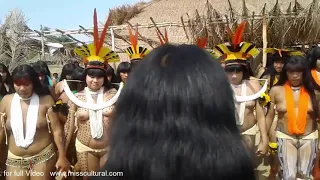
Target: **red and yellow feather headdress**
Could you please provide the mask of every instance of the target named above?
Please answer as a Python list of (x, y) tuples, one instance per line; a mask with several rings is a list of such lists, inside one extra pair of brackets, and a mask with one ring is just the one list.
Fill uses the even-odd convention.
[(132, 31), (131, 27), (129, 27), (129, 31), (131, 46), (126, 49), (125, 51), (129, 57), (131, 61), (138, 60), (140, 60), (149, 53), (149, 50), (146, 48), (142, 47), (138, 45), (138, 24), (136, 27), (135, 34), (132, 33)]
[(215, 45), (214, 52), (215, 56), (221, 58), (221, 61), (227, 63), (234, 60), (240, 61), (239, 60), (247, 61), (250, 58), (255, 56), (259, 54), (259, 50), (251, 43), (246, 42), (242, 42), (242, 35), (244, 31), (246, 23), (246, 21), (243, 21), (237, 28), (235, 32), (236, 33), (232, 33), (230, 28), (227, 27), (227, 31), (231, 38), (231, 41), (229, 45), (227, 44), (220, 44), (216, 46)]
[[(105, 24), (102, 32), (99, 38), (98, 27), (98, 25), (96, 9), (94, 9), (94, 16), (93, 18), (94, 22), (94, 26), (93, 35), (94, 39), (93, 43), (79, 47), (74, 49), (74, 52), (82, 58), (87, 69), (88, 68), (96, 68), (105, 69), (104, 65), (105, 65), (109, 62), (117, 62), (120, 60), (118, 55), (115, 52), (108, 48), (103, 46), (109, 24), (111, 19), (109, 14), (108, 19)], [(102, 66), (96, 66), (98, 65), (93, 66), (91, 65), (90, 67), (91, 62), (100, 62)]]

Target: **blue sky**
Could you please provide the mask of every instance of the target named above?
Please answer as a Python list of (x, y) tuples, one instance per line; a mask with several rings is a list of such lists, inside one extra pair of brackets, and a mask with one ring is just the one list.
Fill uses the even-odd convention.
[(0, 0), (0, 22), (3, 22), (6, 15), (9, 11), (15, 8), (21, 9), (24, 13), (28, 20), (28, 26), (32, 29), (40, 29), (40, 25), (43, 25), (53, 29), (57, 28), (64, 29), (78, 29), (80, 24), (85, 27), (92, 27), (93, 23), (92, 17), (94, 8), (97, 8), (98, 20), (103, 21), (107, 16), (109, 8), (121, 5), (126, 3), (130, 4), (141, 1), (139, 0)]

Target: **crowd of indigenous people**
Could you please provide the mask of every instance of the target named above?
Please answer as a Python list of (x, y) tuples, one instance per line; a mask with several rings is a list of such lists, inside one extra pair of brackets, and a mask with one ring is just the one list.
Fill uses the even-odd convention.
[[(242, 41), (242, 34), (246, 22), (241, 22), (229, 42), (215, 46), (213, 51), (206, 51), (206, 38), (199, 38), (196, 45), (170, 45), (166, 31), (164, 36), (157, 31), (161, 45), (151, 51), (138, 44), (138, 29), (129, 29), (131, 46), (125, 50), (129, 57), (130, 61), (120, 63), (116, 70), (107, 63), (120, 61), (118, 54), (104, 45), (109, 19), (102, 32), (98, 34), (96, 10), (94, 16), (94, 42), (77, 48), (73, 51), (83, 60), (82, 64), (68, 63), (64, 65), (59, 76), (51, 73), (45, 62), (41, 61), (31, 65), (26, 64), (17, 66), (11, 73), (4, 64), (0, 64), (0, 115), (1, 119), (0, 136), (0, 153), (1, 179), (23, 180), (54, 179), (85, 179), (158, 180), (254, 180), (260, 178), (256, 171), (261, 159), (271, 166), (268, 179), (281, 179), (288, 180), (320, 178), (320, 162), (318, 136), (319, 103), (320, 97), (320, 47), (314, 47), (305, 52), (288, 49), (269, 48), (260, 50), (252, 43)], [(264, 69), (264, 73), (254, 78), (250, 64), (262, 50), (267, 54), (267, 65)], [(100, 172), (105, 174), (95, 175), (90, 172)], [(61, 172), (56, 175), (51, 172)], [(77, 176), (73, 172), (80, 172)]]

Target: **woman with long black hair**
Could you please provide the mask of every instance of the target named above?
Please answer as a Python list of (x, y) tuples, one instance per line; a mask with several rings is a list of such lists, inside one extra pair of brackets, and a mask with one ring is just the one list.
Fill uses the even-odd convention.
[[(270, 89), (275, 85), (276, 85), (279, 80), (280, 74), (284, 65), (284, 64), (290, 57), (291, 56), (297, 54), (301, 54), (301, 52), (294, 51), (292, 50), (273, 48), (267, 48), (266, 50), (268, 57), (267, 67), (266, 71), (262, 74), (262, 79), (267, 79), (268, 81), (268, 86), (267, 93), (269, 93)], [(269, 179), (275, 179), (280, 169), (276, 151), (277, 147), (275, 132), (276, 131), (278, 116), (276, 110), (275, 113), (275, 117), (272, 123), (271, 127), (268, 131), (270, 140), (269, 144), (269, 148), (271, 151), (271, 155), (269, 156), (270, 160), (270, 166), (271, 164)]]
[(127, 80), (130, 72), (131, 72), (131, 66), (130, 62), (122, 62), (118, 65), (117, 72), (116, 76), (119, 78), (120, 82), (126, 83)]
[(171, 180), (181, 179), (186, 180), (200, 179), (205, 180), (254, 180), (254, 169), (250, 156), (243, 143), (236, 122), (235, 108), (233, 98), (233, 93), (229, 83), (219, 63), (215, 62), (210, 54), (195, 46), (189, 45), (174, 46), (167, 44), (154, 49), (132, 71), (116, 105), (111, 128), (110, 150), (109, 157), (104, 169), (110, 172), (123, 172), (122, 176), (104, 177), (94, 177), (98, 179), (106, 179), (125, 180), (129, 179), (150, 180), (162, 179)]
[[(67, 159), (63, 142), (63, 138), (62, 127), (56, 114), (52, 111), (51, 107), (55, 104), (48, 89), (43, 87), (39, 80), (38, 75), (30, 65), (20, 65), (13, 70), (12, 75), (14, 82), (14, 86), (16, 93), (7, 95), (1, 100), (0, 108), (2, 128), (0, 128), (0, 145), (6, 143), (8, 146), (8, 156), (6, 162), (8, 172), (13, 174), (16, 172), (22, 172), (18, 175), (28, 179), (31, 172), (38, 172), (42, 174), (42, 178), (51, 180), (52, 176), (51, 172), (58, 171), (66, 172), (69, 168), (69, 163)], [(16, 176), (10, 176), (6, 179), (16, 179)]]
[(279, 82), (274, 86), (272, 88), (270, 92), (271, 103), (266, 118), (267, 124), (269, 130), (274, 117), (276, 110), (278, 114), (278, 121), (275, 135), (276, 135), (278, 147), (278, 156), (281, 168), (283, 179), (294, 179), (298, 178), (305, 179), (310, 179), (318, 146), (318, 133), (317, 129), (318, 105), (311, 80), (311, 73), (306, 58), (302, 55), (297, 56), (291, 56), (286, 62), (280, 75)]

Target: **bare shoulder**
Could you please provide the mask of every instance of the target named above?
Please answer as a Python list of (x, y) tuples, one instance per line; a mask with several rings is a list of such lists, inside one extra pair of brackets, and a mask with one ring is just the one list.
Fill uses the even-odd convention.
[(39, 99), (41, 100), (39, 101), (48, 106), (48, 108), (49, 108), (55, 104), (55, 103), (51, 95), (44, 95), (46, 96), (41, 96)]
[(253, 92), (257, 92), (261, 90), (261, 84), (259, 83), (261, 83), (259, 79), (255, 78), (256, 79), (251, 78), (253, 79), (250, 78), (247, 82), (247, 85), (255, 91)]
[(10, 102), (13, 98), (14, 94), (7, 94), (9, 95), (5, 95), (2, 99), (1, 102), (2, 104), (6, 104)]
[(63, 89), (64, 82), (62, 81), (60, 82), (59, 82), (56, 84), (55, 84), (54, 88), (55, 86), (55, 92), (57, 92), (61, 93), (62, 87)]
[(283, 91), (283, 86), (273, 86), (270, 91), (270, 95), (274, 95), (282, 91)]

